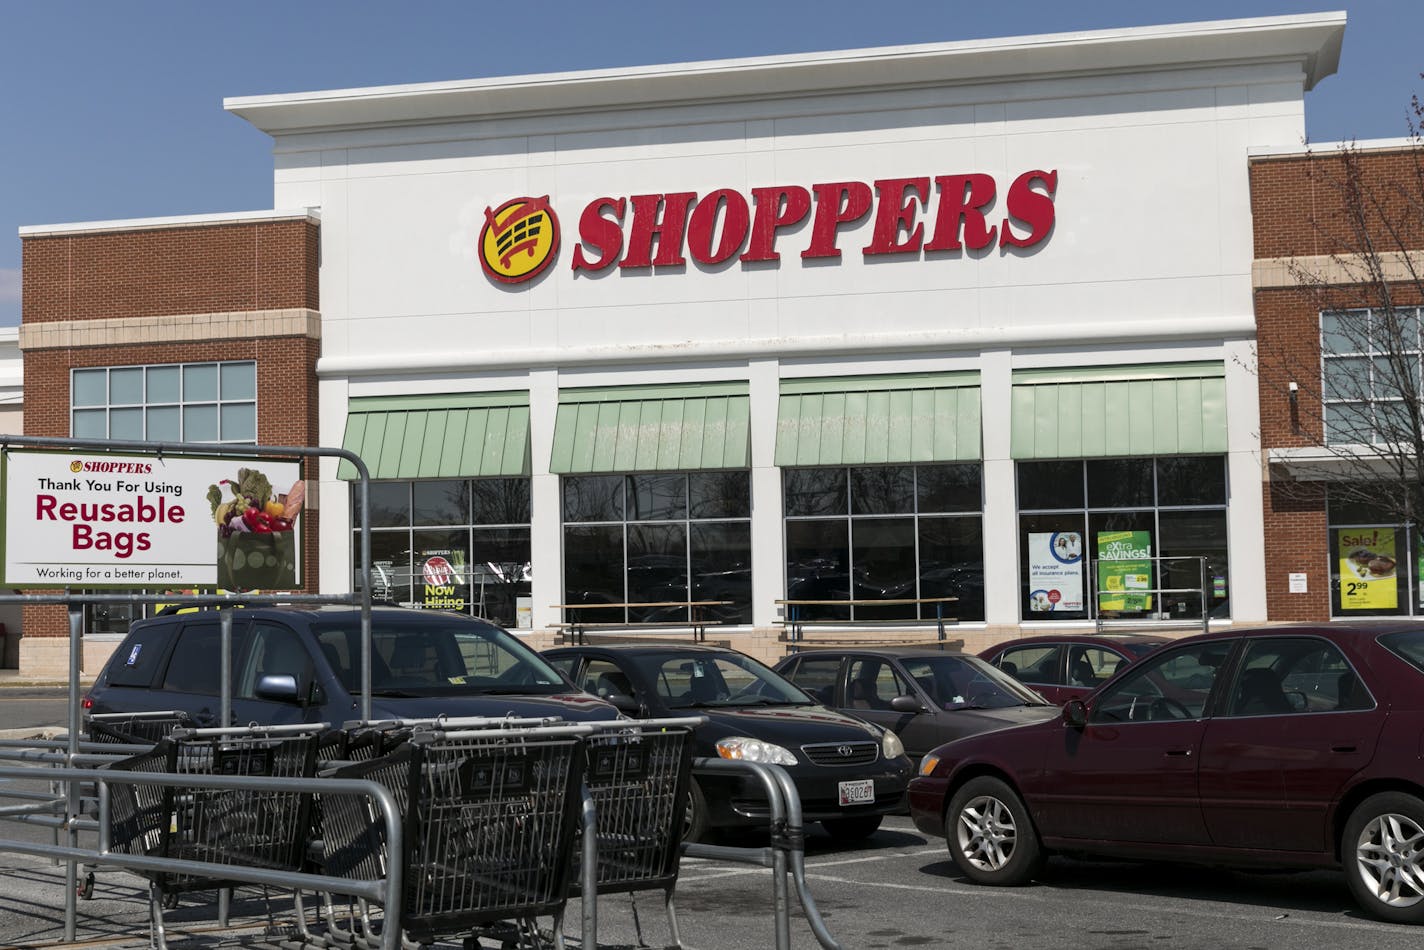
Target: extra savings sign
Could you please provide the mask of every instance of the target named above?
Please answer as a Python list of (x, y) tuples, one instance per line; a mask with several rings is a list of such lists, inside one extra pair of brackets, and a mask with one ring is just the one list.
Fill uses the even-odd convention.
[(0, 545), (3, 549), (3, 586), (26, 588), (65, 587), (136, 587), (140, 588), (215, 587), (230, 590), (284, 590), (299, 587), (297, 529), (305, 497), (299, 462), (268, 459), (196, 458), (9, 450), (0, 464), (4, 493)]
[[(725, 187), (702, 194), (685, 192), (595, 198), (582, 208), (570, 266), (575, 273), (685, 265), (689, 257), (700, 265), (718, 265), (736, 258), (741, 264), (779, 261), (787, 234), (799, 234), (794, 252), (803, 260), (840, 259), (842, 232), (871, 221), (869, 242), (858, 249), (866, 257), (1033, 247), (1048, 239), (1055, 224), (1056, 170), (1031, 169), (1003, 183), (990, 174), (971, 173), (751, 188), (750, 195)], [(512, 285), (533, 279), (553, 265), (561, 247), (560, 218), (548, 197), (516, 197), (487, 208), (478, 246), (482, 268), (490, 279)]]

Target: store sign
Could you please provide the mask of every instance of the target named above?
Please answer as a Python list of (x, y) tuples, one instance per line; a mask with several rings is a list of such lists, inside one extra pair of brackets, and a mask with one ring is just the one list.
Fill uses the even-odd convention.
[(1398, 606), (1398, 586), (1395, 530), (1391, 528), (1341, 528), (1337, 535), (1340, 587), (1340, 605), (1342, 610), (1395, 610)]
[[(976, 173), (751, 188), (750, 196), (729, 187), (703, 193), (685, 192), (595, 198), (582, 209), (571, 267), (576, 272), (685, 266), (688, 258), (709, 267), (736, 259), (743, 264), (779, 261), (778, 241), (786, 231), (799, 230), (801, 260), (840, 259), (839, 232), (868, 218), (873, 221), (870, 243), (860, 249), (864, 258), (1033, 247), (1048, 239), (1055, 222), (1056, 170), (1023, 171), (1003, 190), (992, 175)], [(513, 284), (534, 278), (548, 266), (559, 246), (558, 221), (547, 198), (516, 197), (487, 212), (480, 240), (482, 268), (495, 280)]]
[(298, 526), (304, 497), (299, 463), (262, 459), (169, 457), (10, 450), (0, 460), (0, 482), (4, 487), (0, 542), (3, 552), (1, 586), (34, 588), (65, 587), (203, 588), (289, 590), (298, 587)]
[(1149, 531), (1123, 531), (1119, 532), (1097, 532), (1098, 560), (1099, 610), (1138, 611), (1151, 609), (1152, 599), (1150, 594), (1132, 592), (1151, 590), (1151, 538)]
[(1028, 534), (1029, 582), (1030, 590), (1028, 608), (1031, 613), (1083, 611), (1083, 569), (1082, 536), (1079, 532), (1049, 532)]

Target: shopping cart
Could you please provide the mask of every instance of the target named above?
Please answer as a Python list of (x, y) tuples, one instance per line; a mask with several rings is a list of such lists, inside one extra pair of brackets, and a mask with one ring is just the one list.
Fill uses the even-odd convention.
[[(311, 797), (309, 792), (160, 787), (155, 785), (116, 783), (110, 790), (110, 847), (116, 852), (214, 864), (296, 871), (302, 868), (310, 833)], [(326, 724), (293, 726), (198, 729), (179, 729), (150, 750), (104, 767), (118, 770), (196, 775), (229, 775), (309, 778), (314, 775), (318, 742)], [(154, 942), (165, 948), (163, 908), (175, 906), (181, 893), (233, 887), (235, 883), (219, 876), (148, 872)]]
[(185, 712), (175, 710), (141, 712), (87, 714), (84, 719), (89, 741), (110, 744), (139, 745), (152, 745), (165, 738), (176, 728), (185, 728), (194, 725)]
[[(405, 854), (387, 854), (380, 819), (365, 802), (350, 796), (326, 802), (323, 869), (327, 875), (372, 879), (384, 877), (391, 861), (402, 861), (405, 885), (399, 919), (409, 941), (430, 942), (440, 937), (463, 936), (468, 947), (479, 947), (481, 938), (492, 938), (507, 947), (544, 947), (536, 918), (563, 912), (572, 873), (584, 752), (581, 739), (592, 731), (585, 725), (538, 725), (449, 731), (426, 728), (412, 732), (409, 741), (388, 755), (336, 769), (333, 776), (375, 780), (391, 790), (405, 819)], [(368, 908), (363, 904), (346, 929), (332, 925), (328, 943), (369, 946), (378, 940)], [(556, 928), (555, 944), (563, 946)]]
[(590, 723), (593, 732), (585, 741), (584, 781), (594, 805), (595, 893), (585, 893), (584, 882), (576, 878), (570, 890), (584, 900), (584, 942), (596, 946), (596, 906), (587, 906), (604, 895), (649, 890), (662, 890), (673, 946), (681, 947), (673, 900), (678, 874), (692, 754), (691, 729), (705, 723), (705, 717)]

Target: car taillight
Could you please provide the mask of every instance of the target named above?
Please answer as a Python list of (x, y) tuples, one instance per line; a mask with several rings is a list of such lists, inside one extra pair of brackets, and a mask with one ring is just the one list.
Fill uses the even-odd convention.
[(94, 702), (90, 696), (86, 695), (81, 702), (81, 707), (85, 710), (93, 709)]

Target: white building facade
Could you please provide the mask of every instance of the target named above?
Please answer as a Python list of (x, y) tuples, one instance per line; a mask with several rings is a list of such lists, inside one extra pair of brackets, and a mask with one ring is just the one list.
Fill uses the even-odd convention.
[[(944, 595), (970, 643), (1104, 617), (1266, 620), (1261, 454), (1253, 342), (1248, 149), (1303, 141), (1305, 92), (1336, 69), (1345, 16), (1314, 15), (228, 100), (225, 107), (275, 137), (275, 207), (319, 209), (321, 223), (319, 400), (321, 443), (355, 448), (373, 469), (372, 540), (381, 594), (399, 602), (459, 607), (541, 631), (563, 619), (559, 604), (711, 601), (730, 631), (772, 629), (790, 600), (845, 601), (802, 608), (826, 617), (924, 622)], [(327, 590), (346, 589), (353, 572), (349, 474), (333, 460), (321, 469), (321, 579)], [(677, 619), (678, 608), (610, 608), (608, 619)], [(876, 607), (874, 599), (926, 601)]]

